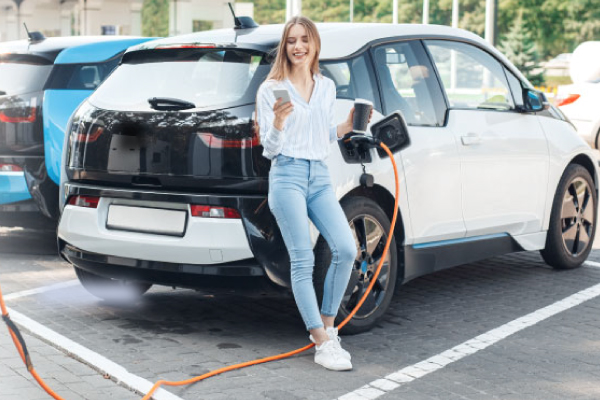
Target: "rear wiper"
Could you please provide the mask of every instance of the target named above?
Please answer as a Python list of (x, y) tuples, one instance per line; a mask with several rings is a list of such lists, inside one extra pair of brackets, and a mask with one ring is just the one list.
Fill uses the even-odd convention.
[(159, 97), (155, 97), (148, 99), (148, 101), (153, 109), (157, 110), (166, 111), (171, 111), (184, 110), (189, 109), (196, 108), (195, 104), (187, 101), (173, 98)]

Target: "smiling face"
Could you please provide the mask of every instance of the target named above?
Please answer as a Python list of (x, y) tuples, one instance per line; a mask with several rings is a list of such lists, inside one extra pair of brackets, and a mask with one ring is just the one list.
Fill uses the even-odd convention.
[(310, 68), (315, 52), (315, 47), (304, 26), (299, 24), (295, 24), (290, 28), (285, 47), (287, 56), (293, 68), (302, 67), (306, 66)]

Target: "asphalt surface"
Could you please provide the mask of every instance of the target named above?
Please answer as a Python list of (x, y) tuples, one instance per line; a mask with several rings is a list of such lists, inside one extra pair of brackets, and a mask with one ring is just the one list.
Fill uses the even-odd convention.
[[(413, 371), (424, 362), (492, 330), (505, 326), (528, 314), (541, 315), (540, 309), (574, 297), (581, 298), (577, 293), (600, 284), (600, 268), (591, 264), (572, 271), (556, 271), (546, 266), (537, 252), (526, 252), (469, 264), (423, 277), (400, 287), (384, 320), (369, 333), (342, 337), (344, 347), (352, 353), (354, 370), (342, 373), (326, 371), (312, 363), (313, 351), (289, 359), (232, 372), (183, 388), (166, 388), (170, 393), (182, 399), (362, 399), (373, 398), (418, 400), (425, 399), (600, 399), (600, 296), (593, 296), (504, 337), (468, 352), (452, 362), (440, 363), (430, 374), (411, 373), (409, 382), (378, 380), (398, 371)], [(153, 287), (138, 303), (112, 304), (96, 299), (78, 285), (72, 268), (55, 254), (55, 225), (32, 214), (19, 224), (6, 224), (0, 215), (0, 285), (13, 313), (27, 317), (57, 335), (42, 334), (28, 327), (22, 328), (37, 371), (63, 399), (140, 399), (129, 381), (121, 380), (117, 367), (149, 383), (159, 379), (184, 380), (223, 366), (289, 351), (309, 343), (292, 297), (212, 295), (187, 290)], [(22, 364), (5, 329), (0, 329), (0, 400), (28, 400), (51, 398), (37, 387)], [(92, 354), (87, 360), (70, 346), (80, 345)], [(600, 250), (593, 250), (589, 260), (600, 262)], [(373, 387), (391, 385), (380, 393)], [(44, 287), (40, 293), (23, 292)], [(67, 346), (56, 338), (67, 338)], [(105, 359), (111, 363), (107, 372)], [(67, 283), (59, 288), (53, 285)]]

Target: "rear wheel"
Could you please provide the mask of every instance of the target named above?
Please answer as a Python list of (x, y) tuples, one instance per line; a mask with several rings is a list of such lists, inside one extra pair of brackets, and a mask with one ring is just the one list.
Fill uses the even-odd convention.
[(139, 282), (118, 280), (102, 277), (77, 267), (75, 267), (75, 271), (78, 278), (84, 288), (93, 295), (99, 298), (109, 301), (127, 301), (136, 300), (149, 290), (152, 284)]
[[(381, 259), (390, 228), (390, 221), (382, 209), (372, 200), (362, 197), (353, 197), (341, 203), (348, 219), (357, 247), (357, 257), (354, 263), (350, 279), (335, 321), (336, 325), (349, 315), (365, 292), (372, 281), (377, 267)], [(371, 291), (362, 306), (350, 321), (343, 329), (343, 334), (354, 334), (370, 330), (385, 313), (392, 299), (396, 282), (397, 272), (397, 253), (395, 239), (393, 239), (378, 276)], [(315, 286), (318, 298), (322, 301), (323, 290), (325, 278), (331, 259), (331, 253), (328, 245), (324, 238), (320, 236), (315, 251)]]
[(545, 248), (541, 251), (541, 255), (548, 264), (557, 269), (570, 269), (578, 267), (584, 262), (591, 250), (595, 234), (597, 214), (597, 195), (593, 180), (588, 171), (580, 165), (572, 164), (567, 167), (560, 181), (554, 198)]

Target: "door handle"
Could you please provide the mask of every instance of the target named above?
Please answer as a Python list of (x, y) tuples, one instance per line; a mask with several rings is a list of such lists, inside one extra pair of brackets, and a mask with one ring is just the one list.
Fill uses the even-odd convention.
[(478, 134), (474, 133), (470, 133), (465, 136), (461, 136), (461, 141), (463, 145), (467, 146), (481, 143), (481, 138)]

